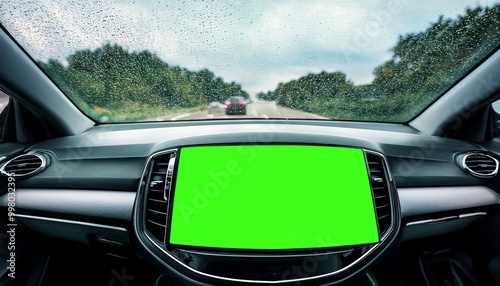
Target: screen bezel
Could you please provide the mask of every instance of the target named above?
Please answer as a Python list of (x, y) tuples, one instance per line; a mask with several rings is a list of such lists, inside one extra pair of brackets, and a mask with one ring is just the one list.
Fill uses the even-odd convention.
[[(299, 254), (322, 253), (333, 253), (349, 251), (355, 248), (360, 248), (377, 245), (382, 241), (376, 209), (375, 198), (372, 183), (370, 179), (370, 171), (366, 155), (366, 151), (362, 148), (349, 146), (334, 145), (316, 144), (284, 143), (241, 143), (213, 144), (191, 145), (185, 145), (177, 148), (174, 170), (170, 188), (168, 193), (167, 208), (167, 216), (165, 240), (165, 245), (167, 249), (181, 249), (221, 253), (261, 254)], [(236, 248), (226, 248), (199, 246), (186, 245), (170, 243), (171, 225), (175, 192), (181, 152), (183, 148), (198, 147), (241, 146), (273, 146), (271, 145), (306, 146), (312, 146), (346, 148), (358, 149), (362, 151), (364, 159), (371, 196), (377, 231), (378, 241), (374, 243), (358, 244), (339, 246), (308, 248), (280, 249), (258, 249)]]

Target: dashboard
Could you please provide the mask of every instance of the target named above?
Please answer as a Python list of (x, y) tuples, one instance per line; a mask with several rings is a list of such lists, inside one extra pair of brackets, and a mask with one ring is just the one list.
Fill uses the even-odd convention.
[[(421, 134), (410, 126), (386, 123), (327, 122), (310, 120), (249, 120), (227, 121), (221, 120), (208, 122), (184, 122), (102, 125), (93, 127), (81, 134), (42, 141), (29, 147), (25, 153), (42, 157), (44, 166), (34, 175), (16, 178), (16, 218), (21, 225), (37, 235), (79, 242), (100, 249), (110, 255), (134, 257), (146, 261), (183, 284), (216, 285), (254, 284), (293, 285), (338, 284), (365, 272), (394, 250), (399, 244), (453, 233), (475, 225), (497, 211), (500, 198), (498, 187), (498, 155), (477, 144), (464, 141)], [(363, 242), (289, 249), (242, 249), (238, 247), (190, 247), (169, 242), (172, 190), (176, 188), (177, 166), (174, 159), (188, 146), (228, 146), (245, 146), (247, 155), (258, 154), (264, 146), (320, 146), (361, 150), (365, 160), (378, 232), (376, 240)], [(300, 173), (313, 165), (296, 153), (293, 160), (297, 173), (283, 178), (287, 180), (299, 180), (304, 191), (314, 183)], [(5, 193), (1, 199), (2, 206), (7, 207), (10, 198)], [(185, 176), (198, 177), (196, 171)], [(332, 174), (332, 180), (343, 179)], [(314, 209), (304, 204), (303, 210)], [(260, 231), (257, 223), (253, 231)], [(209, 155), (202, 161), (211, 161)]]

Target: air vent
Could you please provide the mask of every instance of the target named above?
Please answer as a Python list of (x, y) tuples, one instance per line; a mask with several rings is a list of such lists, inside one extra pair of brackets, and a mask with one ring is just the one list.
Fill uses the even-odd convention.
[(382, 157), (373, 153), (368, 153), (367, 151), (366, 155), (369, 167), (369, 171), (371, 184), (375, 201), (376, 211), (379, 229), (379, 235), (382, 237), (389, 229), (391, 222), (391, 206), (389, 192), (389, 187), (388, 176), (386, 173), (386, 169), (384, 166), (384, 161)]
[(26, 177), (34, 175), (42, 171), (48, 164), (48, 158), (40, 154), (34, 153), (29, 154), (24, 154), (16, 157), (10, 160), (3, 165), (0, 170), (4, 176), (8, 176), (12, 174), (16, 177)]
[(171, 152), (154, 157), (152, 161), (152, 166), (148, 181), (147, 182), (146, 193), (145, 226), (150, 235), (163, 244), (165, 241), (165, 237), (167, 217), (168, 202), (167, 202), (169, 187), (170, 189), (173, 174), (173, 170), (176, 152)]
[(467, 153), (457, 156), (457, 164), (465, 171), (469, 173), (474, 176), (481, 178), (490, 178), (496, 176), (498, 171), (499, 163), (496, 159), (491, 156), (482, 153), (472, 152), (471, 153)]

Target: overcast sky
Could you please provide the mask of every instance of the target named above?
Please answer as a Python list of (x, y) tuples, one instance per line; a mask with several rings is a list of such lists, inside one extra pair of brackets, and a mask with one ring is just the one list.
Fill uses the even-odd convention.
[(227, 0), (181, 1), (116, 1), (110, 0), (72, 1), (62, 0), (16, 1), (3, 0), (0, 4), (0, 21), (17, 39), (35, 59), (45, 61), (51, 57), (64, 61), (67, 56), (81, 49), (95, 49), (108, 42), (118, 44), (131, 51), (150, 50), (169, 64), (196, 70), (207, 68), (228, 82), (235, 81), (251, 94), (275, 89), (278, 83), (296, 79), (309, 73), (342, 71), (356, 84), (364, 84), (373, 81), (373, 69), (391, 57), (390, 49), (396, 44), (399, 35), (423, 31), (441, 15), (454, 18), (464, 13), (466, 7), (489, 6), (499, 1), (432, 0), (422, 1), (409, 0), (367, 1), (322, 0), (296, 1), (231, 1)]

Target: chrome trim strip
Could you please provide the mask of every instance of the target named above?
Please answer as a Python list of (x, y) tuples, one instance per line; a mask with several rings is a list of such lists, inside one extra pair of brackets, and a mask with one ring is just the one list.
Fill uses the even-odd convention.
[[(175, 153), (175, 157), (169, 159), (168, 165), (167, 168), (167, 172), (165, 176), (164, 196), (164, 198), (167, 202), (168, 204), (169, 197), (171, 192), (170, 191), (173, 187), (172, 183), (173, 181), (173, 175), (175, 170), (174, 169), (176, 161), (177, 155), (178, 157), (177, 150)], [(167, 184), (168, 186), (168, 191), (167, 189)], [(171, 174), (169, 177), (169, 173)]]
[(440, 222), (454, 220), (471, 217), (478, 216), (485, 216), (488, 214), (485, 212), (476, 212), (474, 213), (462, 214), (453, 216), (431, 219), (424, 220), (414, 221), (406, 223), (406, 226), (418, 225), (436, 222)]
[(409, 222), (406, 224), (406, 226), (410, 226), (415, 225), (424, 224), (433, 222), (433, 219), (427, 219), (429, 220), (424, 220)]
[[(364, 153), (368, 152), (381, 157), (382, 161), (384, 165), (384, 169), (389, 178), (388, 187), (392, 214), (390, 227), (384, 235), (380, 238), (380, 242), (373, 245), (357, 259), (342, 269), (332, 272), (311, 277), (275, 281), (259, 280), (250, 280), (225, 277), (205, 273), (195, 269), (185, 264), (166, 250), (164, 245), (159, 245), (154, 238), (151, 237), (145, 229), (145, 217), (144, 213), (146, 205), (145, 195), (141, 187), (145, 178), (148, 167), (153, 158), (166, 153), (179, 151), (175, 148), (154, 153), (148, 157), (145, 167), (141, 176), (141, 180), (139, 184), (136, 203), (134, 208), (133, 223), (134, 231), (142, 247), (163, 264), (169, 268), (172, 267), (162, 259), (156, 255), (147, 247), (142, 239), (141, 235), (144, 236), (163, 253), (171, 259), (187, 270), (198, 275), (213, 279), (229, 282), (264, 284), (271, 284), (276, 285), (288, 283), (297, 283), (329, 277), (344, 272), (348, 270), (379, 248), (382, 243), (394, 232), (396, 225), (394, 219), (397, 215), (392, 192), (397, 192), (387, 160), (383, 154), (373, 151), (360, 148)], [(142, 226), (138, 221), (142, 216)], [(165, 234), (165, 240), (167, 239)]]
[(87, 226), (92, 227), (102, 228), (114, 230), (119, 231), (128, 232), (128, 230), (124, 228), (120, 227), (106, 225), (79, 221), (61, 219), (45, 217), (28, 215), (19, 214), (15, 214), (15, 217), (40, 220), (55, 222), (61, 223), (72, 224)]
[(433, 222), (439, 222), (448, 221), (455, 220), (459, 219), (459, 216), (457, 215), (453, 216), (444, 217), (433, 219)]
[(460, 213), (459, 218), (463, 218), (475, 216), (485, 215), (483, 216), (487, 215), (487, 212), (475, 212), (477, 213), (461, 214)]

